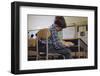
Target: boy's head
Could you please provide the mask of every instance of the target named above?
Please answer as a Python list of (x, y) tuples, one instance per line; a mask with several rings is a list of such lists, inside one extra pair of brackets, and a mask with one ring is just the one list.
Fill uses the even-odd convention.
[(66, 24), (65, 20), (63, 16), (56, 16), (55, 18), (55, 22), (54, 22), (56, 25), (56, 30), (58, 31), (62, 31), (62, 29), (66, 28)]

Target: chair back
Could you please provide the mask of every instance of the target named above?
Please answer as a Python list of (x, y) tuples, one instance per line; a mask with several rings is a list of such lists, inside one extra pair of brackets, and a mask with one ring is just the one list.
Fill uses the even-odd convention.
[(39, 30), (37, 33), (37, 37), (40, 39), (45, 39), (49, 38), (51, 34), (49, 29), (47, 28), (46, 28)]

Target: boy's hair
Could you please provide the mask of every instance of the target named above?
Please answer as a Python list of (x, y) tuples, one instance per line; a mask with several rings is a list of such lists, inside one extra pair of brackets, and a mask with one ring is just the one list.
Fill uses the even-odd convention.
[(56, 16), (55, 18), (55, 22), (53, 22), (59, 26), (57, 27), (66, 28), (66, 24), (65, 20), (63, 16)]

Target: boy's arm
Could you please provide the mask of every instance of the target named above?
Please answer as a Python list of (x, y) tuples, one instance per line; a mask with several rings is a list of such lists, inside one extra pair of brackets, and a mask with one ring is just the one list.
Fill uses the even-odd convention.
[(51, 34), (52, 32), (52, 40), (53, 44), (56, 49), (61, 49), (66, 47), (66, 46), (62, 44), (58, 38), (57, 33), (56, 31), (52, 31)]

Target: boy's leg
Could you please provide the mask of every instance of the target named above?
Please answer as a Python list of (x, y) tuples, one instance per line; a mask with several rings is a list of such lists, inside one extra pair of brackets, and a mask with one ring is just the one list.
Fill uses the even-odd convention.
[(65, 49), (57, 50), (56, 51), (56, 52), (65, 56), (65, 59), (72, 59), (71, 52), (71, 50), (67, 48), (63, 48)]
[(72, 58), (71, 54), (71, 50), (67, 48), (59, 49), (59, 50), (54, 48), (54, 47), (49, 45), (49, 53), (58, 53), (64, 55), (65, 59), (71, 59)]

